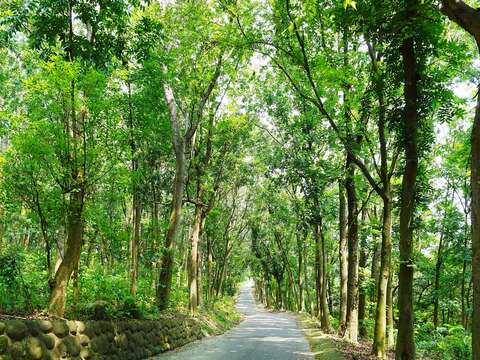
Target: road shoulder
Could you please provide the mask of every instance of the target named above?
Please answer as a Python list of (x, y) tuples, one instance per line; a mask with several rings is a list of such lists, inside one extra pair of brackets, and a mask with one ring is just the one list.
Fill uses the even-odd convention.
[(331, 336), (322, 332), (319, 328), (318, 322), (307, 314), (303, 313), (300, 313), (295, 315), (299, 326), (309, 343), (312, 352), (317, 360), (344, 360), (346, 359), (337, 348), (335, 339)]

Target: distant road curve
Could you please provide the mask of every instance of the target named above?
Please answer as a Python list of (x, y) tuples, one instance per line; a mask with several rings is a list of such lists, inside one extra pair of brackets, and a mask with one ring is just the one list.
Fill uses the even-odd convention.
[(222, 335), (205, 339), (186, 346), (178, 350), (159, 355), (151, 359), (162, 360), (281, 360), (314, 359), (314, 355), (310, 352), (308, 343), (298, 326), (293, 316), (285, 313), (271, 313), (260, 307), (256, 306), (253, 296), (253, 285), (251, 281), (241, 287), (237, 310), (245, 315), (245, 320), (235, 328)]

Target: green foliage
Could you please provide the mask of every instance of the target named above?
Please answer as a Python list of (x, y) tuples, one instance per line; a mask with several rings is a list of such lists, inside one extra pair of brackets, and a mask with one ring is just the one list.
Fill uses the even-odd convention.
[(428, 355), (429, 358), (436, 359), (455, 360), (471, 358), (471, 335), (467, 333), (463, 327), (458, 325), (448, 325), (438, 328), (435, 330), (432, 323), (427, 323), (417, 328), (418, 338), (418, 350), (422, 353)]
[(46, 283), (47, 276), (44, 263), (43, 254), (38, 251), (26, 251), (19, 247), (10, 247), (7, 251), (0, 256), (0, 312), (13, 313), (27, 313), (35, 309), (40, 309), (44, 307), (46, 303), (47, 292)]

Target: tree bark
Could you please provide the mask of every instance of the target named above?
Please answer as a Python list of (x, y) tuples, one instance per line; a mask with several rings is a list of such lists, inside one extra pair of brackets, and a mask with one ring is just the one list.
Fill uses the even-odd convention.
[[(193, 313), (197, 313), (198, 303), (198, 257), (199, 253), (198, 248), (201, 230), (201, 226), (203, 221), (202, 216), (202, 206), (199, 204), (195, 204), (195, 209), (192, 232), (190, 242), (190, 258), (189, 281), (189, 310)], [(197, 198), (202, 198), (201, 194), (203, 190), (199, 189), (199, 197)]]
[(321, 262), (320, 271), (320, 280), (321, 292), (320, 296), (321, 314), (321, 327), (324, 332), (330, 332), (331, 330), (329, 310), (327, 300), (327, 282), (328, 274), (326, 266), (326, 259), (327, 261), (326, 253), (326, 249), (325, 238), (323, 228), (323, 224), (322, 219), (319, 226), (320, 240)]
[(382, 240), (379, 275), (377, 285), (377, 300), (375, 318), (374, 338), (373, 351), (375, 355), (381, 358), (385, 358), (387, 353), (387, 295), (387, 289), (390, 276), (391, 251), (392, 247), (391, 238), (392, 216), (392, 206), (390, 190), (390, 184), (388, 184), (383, 201), (382, 234)]
[(298, 306), (297, 310), (300, 312), (304, 312), (305, 308), (303, 282), (303, 250), (305, 239), (306, 238), (302, 238), (303, 232), (297, 230), (296, 238), (297, 242), (297, 257), (298, 261), (297, 266), (298, 264), (297, 273), (298, 299)]
[[(405, 165), (402, 182), (400, 213), (400, 228), (399, 232), (400, 240), (399, 307), (399, 322), (396, 349), (396, 360), (410, 360), (415, 358), (413, 299), (413, 277), (414, 273), (413, 254), (413, 226), (415, 206), (416, 182), (418, 167), (417, 132), (418, 102), (418, 81), (415, 46), (413, 34), (403, 40), (401, 50), (403, 62), (405, 110), (404, 108), (403, 142), (405, 157)], [(415, 0), (406, 0), (406, 19), (412, 26), (416, 16), (415, 8), (419, 3)], [(414, 25), (411, 34), (415, 30)]]
[(386, 315), (387, 319), (387, 349), (391, 349), (395, 346), (394, 331), (394, 317), (393, 294), (393, 282), (392, 284), (393, 278), (392, 271), (390, 271), (389, 278), (387, 286), (387, 311)]
[(133, 207), (132, 211), (133, 215), (133, 231), (131, 237), (130, 252), (131, 252), (130, 256), (131, 260), (130, 267), (130, 291), (131, 295), (135, 297), (137, 292), (138, 266), (139, 268), (138, 259), (138, 247), (140, 240), (141, 213), (141, 207), (139, 202), (137, 190), (134, 190), (133, 201)]
[[(472, 336), (472, 352), (474, 360), (480, 360), (480, 87), (477, 97), (477, 101), (476, 112), (471, 137), (471, 178), (472, 200), (471, 208), (472, 230), (472, 271), (473, 293), (473, 299)], [(478, 43), (480, 49), (480, 40)]]
[(348, 252), (346, 232), (347, 228), (347, 218), (345, 196), (345, 186), (343, 181), (339, 181), (339, 238), (340, 242), (339, 247), (340, 273), (340, 312), (339, 331), (342, 335), (346, 330), (347, 307), (347, 294), (348, 272)]
[(173, 130), (173, 139), (176, 163), (174, 184), (172, 196), (172, 202), (168, 229), (163, 251), (159, 277), (157, 288), (157, 304), (160, 311), (164, 310), (168, 307), (172, 280), (174, 261), (174, 252), (175, 244), (180, 233), (180, 227), (182, 212), (184, 186), (186, 170), (185, 147), (185, 142), (181, 132), (173, 91), (168, 83), (164, 84), (165, 97), (168, 107)]
[(350, 154), (347, 154), (347, 168), (346, 185), (348, 212), (348, 275), (347, 298), (347, 317), (345, 337), (354, 342), (358, 342), (358, 266), (358, 222), (357, 201), (354, 176), (355, 172), (354, 165)]
[(439, 295), (440, 287), (440, 278), (441, 270), (443, 262), (443, 252), (444, 232), (444, 228), (442, 230), (437, 251), (437, 256), (435, 269), (434, 284), (434, 302), (433, 321), (434, 327), (437, 328), (438, 326)]
[[(366, 234), (362, 231), (361, 237), (360, 248), (359, 269), (361, 269), (359, 273), (359, 309), (358, 313), (359, 323), (359, 334), (362, 338), (367, 336), (367, 330), (365, 322), (366, 308), (366, 296), (365, 277), (367, 265), (367, 253)], [(362, 223), (364, 227), (366, 216), (366, 211), (364, 209), (362, 212)]]
[(83, 231), (84, 223), (83, 216), (84, 194), (83, 190), (79, 190), (71, 193), (68, 205), (67, 222), (67, 231), (66, 250), (63, 258), (52, 282), (52, 288), (49, 299), (48, 306), (48, 313), (52, 316), (63, 317), (65, 313), (67, 289), (67, 286), (73, 271), (78, 266), (83, 240)]

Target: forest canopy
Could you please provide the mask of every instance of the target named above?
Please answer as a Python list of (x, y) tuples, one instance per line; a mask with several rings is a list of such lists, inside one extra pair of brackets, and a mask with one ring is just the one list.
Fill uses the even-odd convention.
[(95, 306), (105, 306), (109, 319), (156, 318), (163, 312), (187, 311), (194, 315), (236, 294), (240, 282), (254, 278), (257, 299), (273, 309), (306, 312), (317, 318), (322, 331), (366, 344), (376, 358), (480, 359), (480, 3), (475, 0), (156, 0), (6, 0), (0, 1), (0, 315), (92, 318)]

